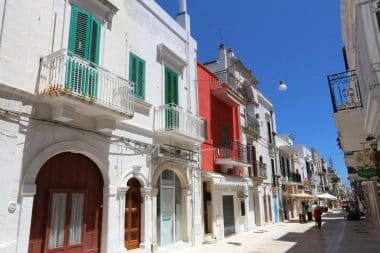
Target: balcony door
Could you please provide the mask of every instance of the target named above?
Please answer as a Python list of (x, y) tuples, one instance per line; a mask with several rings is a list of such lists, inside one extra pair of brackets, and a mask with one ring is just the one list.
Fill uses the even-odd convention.
[(178, 98), (178, 74), (173, 71), (167, 67), (165, 67), (165, 103), (167, 107), (165, 114), (165, 125), (166, 129), (174, 129), (178, 128), (179, 124)]
[(231, 143), (230, 130), (227, 124), (225, 123), (221, 123), (221, 140), (223, 148), (223, 158), (228, 159), (230, 159), (232, 155), (231, 152)]
[(66, 77), (66, 88), (79, 96), (90, 98), (97, 98), (98, 73), (96, 68), (99, 58), (99, 52), (100, 32), (101, 24), (93, 15), (73, 5), (71, 7), (71, 14), (69, 38), (68, 49), (69, 59), (67, 64)]

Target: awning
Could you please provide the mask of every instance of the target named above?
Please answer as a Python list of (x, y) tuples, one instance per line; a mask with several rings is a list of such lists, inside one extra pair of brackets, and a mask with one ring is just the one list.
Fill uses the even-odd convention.
[(298, 193), (296, 194), (291, 194), (290, 196), (294, 198), (305, 199), (316, 199), (316, 197), (310, 194), (304, 193)]
[(202, 177), (210, 179), (214, 185), (218, 186), (235, 187), (243, 187), (247, 186), (252, 185), (252, 181), (243, 177), (239, 176), (226, 175), (212, 172), (202, 171)]
[(334, 196), (328, 193), (324, 193), (316, 196), (320, 199), (336, 200), (337, 200), (337, 197)]

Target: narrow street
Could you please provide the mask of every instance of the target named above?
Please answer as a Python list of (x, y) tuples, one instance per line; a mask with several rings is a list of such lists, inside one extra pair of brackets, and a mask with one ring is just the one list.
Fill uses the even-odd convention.
[(226, 239), (213, 244), (208, 244), (195, 248), (181, 249), (181, 252), (191, 253), (214, 252), (222, 253), (223, 252), (230, 252), (237, 253), (241, 252), (252, 253), (331, 253), (347, 253), (352, 252), (375, 253), (379, 252), (380, 236), (380, 230), (364, 221), (345, 221), (338, 210), (328, 213), (323, 216), (323, 225), (320, 231), (316, 229), (313, 222), (305, 224), (299, 224), (297, 220), (285, 223), (274, 224), (267, 226), (261, 227), (253, 231), (229, 237)]

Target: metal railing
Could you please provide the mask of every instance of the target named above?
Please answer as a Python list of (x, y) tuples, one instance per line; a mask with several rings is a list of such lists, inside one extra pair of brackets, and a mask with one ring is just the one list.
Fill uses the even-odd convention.
[(353, 71), (344, 72), (327, 76), (329, 84), (330, 93), (333, 105), (334, 112), (351, 109), (355, 108), (362, 107), (362, 101), (358, 83), (358, 77), (356, 71), (352, 70)]
[(289, 172), (291, 173), (287, 173), (287, 175), (284, 175), (283, 178), (284, 181), (288, 182), (292, 183), (290, 182), (297, 183), (301, 183), (302, 181), (301, 175), (299, 173)]
[(226, 83), (230, 85), (233, 89), (239, 93), (246, 99), (248, 99), (248, 94), (247, 90), (244, 86), (244, 84), (235, 77), (233, 73), (232, 73), (227, 70), (223, 70), (215, 73), (214, 74), (218, 77), (220, 85), (221, 84)]
[(190, 113), (184, 109), (175, 104), (165, 104), (167, 105), (162, 105), (154, 109), (154, 132), (164, 132), (173, 131), (180, 134), (196, 139), (200, 140), (204, 140), (205, 132), (204, 123), (202, 119)]
[(255, 132), (259, 134), (260, 130), (260, 124), (258, 120), (255, 116), (248, 114), (246, 120), (246, 127), (247, 127), (251, 129)]
[(218, 146), (216, 149), (216, 158), (219, 159), (229, 159), (240, 162), (245, 163), (252, 163), (252, 147), (250, 146), (245, 145), (241, 144), (238, 142), (234, 142), (229, 146)]
[(258, 161), (256, 161), (256, 165), (254, 169), (254, 177), (267, 178), (267, 164), (265, 163), (261, 163)]
[(91, 62), (76, 55), (69, 53), (67, 50), (63, 49), (42, 58), (41, 57), (39, 77), (39, 84), (38, 95), (49, 95), (60, 96), (67, 95), (79, 98), (90, 103), (98, 104), (105, 107), (123, 114), (133, 115), (134, 109), (134, 87), (133, 83)]
[(301, 183), (301, 175), (298, 173), (291, 172), (289, 176), (290, 181), (298, 183)]

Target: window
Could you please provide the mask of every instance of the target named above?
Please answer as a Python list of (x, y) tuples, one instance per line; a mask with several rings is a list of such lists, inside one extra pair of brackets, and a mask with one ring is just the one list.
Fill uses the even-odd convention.
[(168, 104), (173, 104), (178, 105), (178, 74), (166, 67), (165, 70), (165, 103)]
[(131, 53), (130, 56), (130, 60), (129, 77), (131, 81), (133, 81), (135, 86), (134, 89), (135, 96), (143, 100), (145, 99), (145, 61), (144, 61), (135, 55)]
[(267, 126), (268, 138), (268, 142), (271, 143), (272, 143), (272, 137), (271, 126), (269, 121), (267, 121)]
[(69, 43), (68, 49), (70, 53), (75, 54), (96, 64), (98, 64), (99, 53), (100, 31), (101, 24), (94, 16), (83, 10), (82, 10), (75, 6), (72, 6), (70, 26)]
[(67, 64), (66, 79), (66, 88), (79, 95), (92, 98), (97, 98), (98, 72), (95, 68), (99, 61), (99, 52), (100, 32), (101, 24), (95, 17), (85, 11), (80, 9), (76, 6), (72, 6), (70, 25), (69, 41), (68, 46), (68, 52), (69, 56), (76, 55), (88, 61), (88, 63), (80, 63), (72, 58), (70, 58)]
[(204, 130), (204, 137), (206, 141), (208, 138), (208, 131), (207, 133), (208, 129), (208, 124), (207, 120), (203, 119), (204, 127), (203, 132)]

